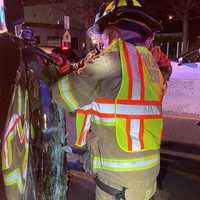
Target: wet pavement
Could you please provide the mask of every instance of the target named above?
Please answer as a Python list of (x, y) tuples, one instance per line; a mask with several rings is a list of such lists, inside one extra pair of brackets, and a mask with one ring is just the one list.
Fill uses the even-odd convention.
[[(156, 194), (154, 198), (154, 200), (199, 200), (200, 198), (200, 177), (197, 177), (186, 174), (176, 170), (170, 170), (166, 171), (162, 169), (160, 174), (159, 181), (159, 187)], [(95, 184), (91, 177), (83, 176), (80, 173), (76, 178), (76, 174), (71, 180), (69, 186), (68, 196), (68, 200), (95, 200)]]
[(71, 170), (69, 177), (69, 181), (70, 179), (68, 186), (69, 187), (68, 189), (67, 200), (95, 200), (95, 186), (96, 188), (95, 182), (93, 177), (87, 174), (82, 172), (72, 171)]
[(161, 171), (161, 177), (163, 172), (164, 174), (161, 180), (161, 189), (159, 189), (155, 197), (155, 200), (199, 200), (200, 198), (200, 177), (192, 176), (188, 174), (184, 173), (180, 172), (182, 171), (172, 170), (170, 170), (166, 172)]
[[(198, 154), (200, 142), (200, 136), (199, 127), (196, 120), (180, 119), (171, 118), (167, 118), (165, 121), (165, 128), (164, 141), (171, 141), (170, 146), (165, 147), (164, 151), (161, 152), (163, 157), (165, 161), (161, 163), (161, 171), (158, 182), (159, 188), (153, 200), (200, 200), (200, 162), (198, 166), (199, 159), (191, 165), (189, 164), (193, 162), (193, 160), (198, 158), (200, 154)], [(67, 200), (95, 200), (95, 183), (93, 177), (89, 176), (89, 175), (79, 171), (71, 171), (69, 174), (69, 180), (68, 187)], [(4, 195), (2, 178), (1, 169), (0, 165), (0, 200), (6, 200)], [(172, 142), (182, 142), (183, 143), (194, 144), (198, 146), (198, 148), (190, 147), (189, 144), (185, 151), (185, 147)], [(182, 160), (177, 162), (172, 159)], [(186, 152), (186, 153), (180, 153), (182, 150)], [(79, 159), (79, 154), (76, 159)], [(73, 156), (72, 160), (76, 157)]]
[[(154, 198), (154, 200), (199, 200), (200, 198), (200, 177), (199, 177), (192, 175), (176, 170), (173, 169), (165, 171), (165, 169), (162, 169), (160, 174), (159, 181), (159, 189)], [(95, 200), (95, 183), (93, 177), (89, 175), (82, 172), (76, 171), (71, 171), (69, 175), (70, 179), (68, 186), (68, 191), (67, 200)], [(6, 200), (4, 194), (3, 190), (2, 179), (1, 178), (0, 191), (0, 199), (2, 200)]]

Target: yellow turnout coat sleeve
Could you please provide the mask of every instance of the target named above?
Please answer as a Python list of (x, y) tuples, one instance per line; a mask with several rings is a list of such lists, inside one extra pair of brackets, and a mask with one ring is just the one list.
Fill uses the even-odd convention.
[(121, 80), (121, 70), (119, 53), (116, 51), (108, 51), (110, 52), (105, 51), (97, 58), (96, 58), (89, 63), (86, 63), (84, 67), (79, 74), (72, 73), (61, 78), (53, 85), (52, 90), (53, 100), (57, 103), (62, 106), (69, 111), (74, 111), (82, 106), (87, 105), (94, 101), (98, 98), (115, 98), (118, 92), (120, 86)]

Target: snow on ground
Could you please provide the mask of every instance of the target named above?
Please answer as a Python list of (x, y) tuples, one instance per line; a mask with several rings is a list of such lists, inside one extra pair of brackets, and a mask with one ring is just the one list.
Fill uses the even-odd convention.
[(168, 86), (167, 94), (166, 95), (165, 94), (163, 111), (166, 112), (171, 112), (179, 114), (199, 115), (200, 117), (200, 63), (194, 64), (181, 65), (181, 66), (177, 65), (177, 63), (173, 62), (172, 61), (173, 71), (173, 72), (170, 80)]

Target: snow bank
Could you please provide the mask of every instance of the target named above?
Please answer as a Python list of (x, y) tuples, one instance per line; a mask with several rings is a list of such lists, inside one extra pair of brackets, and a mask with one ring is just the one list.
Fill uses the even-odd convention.
[(173, 72), (171, 78), (168, 85), (168, 89), (164, 99), (164, 104), (163, 111), (166, 112), (171, 112), (179, 114), (199, 115), (200, 117), (200, 65), (199, 65), (195, 68), (190, 67), (182, 65), (183, 66), (179, 66), (175, 63), (173, 63)]

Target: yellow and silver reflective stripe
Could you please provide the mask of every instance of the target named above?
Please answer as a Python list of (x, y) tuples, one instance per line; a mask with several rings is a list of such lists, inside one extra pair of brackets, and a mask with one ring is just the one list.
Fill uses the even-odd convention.
[(141, 158), (127, 159), (111, 159), (99, 157), (94, 157), (93, 162), (93, 169), (95, 170), (99, 169), (112, 171), (119, 172), (136, 171), (149, 169), (159, 165), (160, 161), (160, 157), (159, 153), (154, 155)]
[[(141, 135), (140, 135), (142, 130), (141, 129), (141, 123), (143, 123), (141, 119), (130, 119), (130, 134), (132, 145), (133, 146), (135, 151), (140, 151), (143, 147), (143, 145), (141, 143)], [(92, 122), (96, 124), (96, 125), (105, 126), (116, 126), (116, 118), (106, 118), (100, 117), (96, 115), (93, 115), (92, 118)]]
[(23, 183), (20, 170), (18, 167), (17, 169), (16, 169), (10, 173), (8, 174), (4, 174), (4, 182), (6, 186), (12, 186), (16, 184), (21, 194), (22, 192), (23, 194), (24, 186), (23, 188)]
[(28, 143), (29, 139), (29, 125), (27, 121), (25, 120), (23, 125), (22, 126), (22, 122), (20, 118), (18, 125), (17, 123), (17, 128), (18, 134), (20, 141), (21, 144), (26, 143), (24, 144)]
[(115, 126), (115, 120), (116, 122), (115, 118), (106, 118), (100, 117), (96, 115), (93, 115), (92, 118), (92, 122), (98, 125), (107, 126)]
[(17, 102), (17, 114), (21, 115), (19, 116), (24, 115), (26, 118), (28, 113), (28, 109), (27, 111), (28, 104), (28, 92), (26, 89), (24, 92), (19, 84), (17, 87), (17, 95), (16, 93), (17, 100), (16, 98)]
[(17, 88), (17, 102), (18, 106), (17, 104), (18, 111), (18, 114), (21, 115), (23, 114), (22, 103), (22, 90), (20, 85), (18, 85)]
[(132, 139), (132, 147), (134, 147), (134, 151), (138, 151), (142, 149), (141, 146), (140, 137), (139, 133), (140, 135), (140, 126), (141, 120), (137, 119), (133, 119), (135, 120), (130, 120), (130, 135)]
[(91, 126), (91, 115), (87, 115), (86, 118), (86, 122), (83, 132), (83, 136), (82, 145), (86, 144), (87, 137)]
[(86, 144), (87, 139), (91, 125), (91, 115), (85, 115), (85, 118), (81, 133), (80, 134), (78, 140), (76, 144), (79, 146), (82, 146)]
[(2, 166), (3, 170), (7, 169), (11, 166), (12, 162), (12, 141), (14, 138), (16, 134), (16, 127), (19, 121), (19, 119), (18, 115), (14, 114), (10, 118), (8, 126), (5, 133), (2, 145)]
[(100, 113), (107, 114), (132, 115), (147, 115), (145, 116), (152, 115), (160, 115), (161, 113), (161, 108), (160, 106), (152, 105), (136, 105), (118, 104), (113, 104), (99, 103), (93, 102), (89, 105), (85, 106), (84, 105), (81, 109), (86, 111), (91, 109)]
[(29, 144), (25, 144), (25, 151), (23, 160), (22, 169), (22, 175), (25, 180), (27, 176), (28, 167), (29, 155)]
[(69, 79), (70, 78), (66, 77), (58, 81), (58, 85), (59, 91), (61, 95), (61, 96), (64, 101), (69, 107), (72, 110), (76, 110), (79, 106), (78, 102), (76, 100), (73, 96), (71, 91)]
[[(116, 108), (116, 114), (133, 115), (160, 115), (161, 113), (161, 108), (160, 106), (140, 105), (125, 105), (117, 104), (115, 110)], [(106, 109), (108, 108), (106, 104), (106, 106), (105, 110)], [(102, 106), (105, 107), (105, 105)]]

